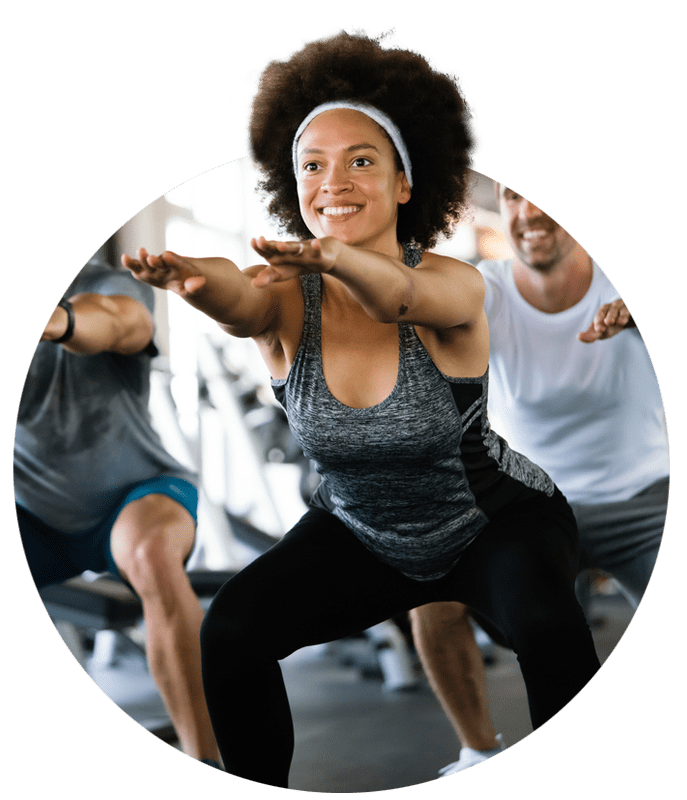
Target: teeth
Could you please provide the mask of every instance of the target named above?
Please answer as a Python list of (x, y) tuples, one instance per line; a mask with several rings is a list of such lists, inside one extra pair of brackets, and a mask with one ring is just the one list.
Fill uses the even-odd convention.
[(343, 207), (326, 207), (322, 208), (322, 213), (327, 216), (339, 216), (356, 212), (359, 208), (356, 206), (345, 206)]
[(534, 229), (530, 230), (524, 231), (522, 235), (525, 240), (537, 239), (542, 238), (546, 236), (548, 232), (542, 229)]

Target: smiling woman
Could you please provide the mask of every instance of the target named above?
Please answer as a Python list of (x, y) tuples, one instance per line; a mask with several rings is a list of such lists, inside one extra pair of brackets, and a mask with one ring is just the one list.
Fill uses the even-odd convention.
[[(253, 153), (264, 174), (261, 186), (270, 199), (268, 209), (285, 233), (301, 238), (311, 235), (300, 214), (294, 179), (294, 147), (301, 126), (306, 127), (314, 110), (332, 104), (361, 108), (383, 129), (394, 146), (397, 170), (405, 172), (419, 202), (406, 205), (399, 210), (399, 238), (403, 241), (415, 241), (427, 249), (433, 247), (442, 233), (449, 234), (466, 207), (469, 157), (472, 144), (469, 107), (459, 90), (455, 77), (436, 72), (422, 55), (405, 50), (382, 48), (377, 41), (365, 37), (342, 34), (330, 40), (312, 42), (285, 62), (272, 62), (263, 72), (251, 115), (250, 131)], [(403, 141), (407, 163), (412, 164), (412, 178), (400, 155), (399, 138)], [(387, 122), (391, 122), (398, 134), (391, 133)]]
[(549, 719), (579, 691), (599, 667), (592, 639), (574, 592), (577, 533), (571, 510), (549, 477), (490, 430), (487, 414), (489, 339), (482, 278), (473, 266), (430, 251), (440, 234), (450, 232), (465, 204), (471, 138), (467, 124), (467, 107), (453, 79), (434, 71), (423, 57), (406, 50), (386, 50), (375, 40), (345, 34), (309, 45), (286, 62), (273, 62), (264, 72), (250, 122), (253, 153), (263, 172), (270, 212), (295, 241), (252, 240), (253, 249), (267, 262), (240, 270), (226, 258), (193, 259), (175, 254), (124, 256), (123, 262), (140, 280), (176, 292), (234, 336), (253, 337), (271, 374), (272, 386), (304, 455), (316, 463), (322, 481), (305, 516), (269, 551), (222, 587), (206, 616), (201, 633), (204, 690), (225, 768), (240, 777), (286, 787), (294, 744), (290, 711), (278, 661), (303, 646), (337, 639), (433, 601), (461, 601), (480, 613), (503, 643), (517, 651), (535, 727)]

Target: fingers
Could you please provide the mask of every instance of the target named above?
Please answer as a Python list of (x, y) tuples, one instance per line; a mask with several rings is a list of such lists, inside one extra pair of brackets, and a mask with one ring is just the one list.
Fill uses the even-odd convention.
[(252, 283), (254, 287), (263, 287), (273, 283), (277, 283), (292, 280), (303, 274), (324, 272), (328, 269), (322, 257), (322, 249), (318, 239), (299, 241), (276, 241), (268, 240), (263, 237), (251, 240), (251, 247), (268, 262), (268, 266), (264, 268), (253, 278)]
[(630, 318), (629, 312), (624, 302), (620, 299), (607, 304), (600, 308), (595, 317), (594, 323), (599, 329), (619, 326), (623, 327), (627, 324)]
[(311, 261), (314, 254), (319, 259), (320, 250), (317, 240), (293, 241), (278, 241), (268, 240), (262, 236), (251, 240), (251, 245), (255, 251), (272, 264), (302, 263)]
[(137, 258), (133, 258), (127, 254), (123, 254), (121, 258), (122, 265), (131, 271), (137, 276), (141, 275), (147, 272), (149, 267), (148, 260), (149, 256), (145, 248), (139, 248), (137, 255)]
[(590, 343), (613, 336), (623, 330), (629, 323), (631, 316), (624, 302), (620, 299), (611, 303), (605, 304), (598, 310), (590, 327), (584, 332), (578, 334), (578, 339), (583, 342)]
[(123, 254), (120, 259), (123, 266), (131, 271), (135, 273), (139, 273), (143, 268), (143, 263), (138, 260), (133, 258), (127, 254)]
[(167, 250), (158, 256), (149, 256), (149, 265), (151, 258), (156, 259), (155, 263), (157, 267), (175, 268), (179, 270), (183, 270), (190, 271), (196, 268), (195, 264), (199, 260), (180, 256), (172, 251)]
[(603, 324), (607, 327), (614, 327), (618, 326), (623, 327), (627, 324), (630, 318), (629, 312), (625, 304), (622, 300), (617, 300), (610, 304), (609, 304), (605, 315), (603, 319)]
[(593, 322), (586, 331), (578, 333), (578, 340), (585, 343), (592, 343), (598, 341), (601, 337), (601, 333), (595, 329)]
[(255, 251), (265, 258), (267, 258), (279, 254), (281, 245), (282, 246), (287, 243), (275, 241), (269, 241), (263, 236), (251, 239), (251, 245)]
[(166, 289), (185, 297), (198, 291), (206, 282), (206, 278), (200, 274), (191, 261), (185, 259), (170, 251), (166, 251), (160, 255), (149, 254), (145, 248), (139, 248), (136, 260), (127, 255), (122, 256), (122, 264), (133, 272), (135, 278), (158, 288)]

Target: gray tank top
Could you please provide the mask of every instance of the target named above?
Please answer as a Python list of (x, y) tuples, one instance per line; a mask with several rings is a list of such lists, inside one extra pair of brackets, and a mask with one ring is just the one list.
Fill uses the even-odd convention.
[[(486, 410), (488, 373), (478, 378), (451, 378), (438, 370), (411, 324), (398, 324), (399, 359), (397, 383), (388, 397), (376, 406), (359, 409), (344, 405), (331, 394), (324, 379), (321, 351), (321, 318), (322, 276), (308, 275), (301, 278), (305, 309), (303, 332), (288, 378), (271, 381), (275, 395), (285, 408), (292, 431), (305, 456), (313, 460), (322, 480), (312, 502), (336, 515), (379, 559), (416, 580), (433, 580), (446, 574), (457, 562), (462, 551), (506, 504), (542, 491), (551, 496), (555, 487), (548, 476), (523, 456), (512, 451), (489, 427)], [(404, 246), (404, 262), (412, 268), (421, 261), (421, 251), (415, 246)]]

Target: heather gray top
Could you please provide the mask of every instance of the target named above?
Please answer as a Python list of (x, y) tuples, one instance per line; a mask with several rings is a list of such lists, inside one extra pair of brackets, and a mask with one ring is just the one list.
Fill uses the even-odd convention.
[[(456, 564), (462, 550), (477, 536), (492, 516), (513, 500), (540, 492), (552, 494), (555, 486), (545, 473), (521, 455), (515, 453), (490, 428), (486, 415), (487, 374), (477, 378), (450, 378), (439, 371), (410, 324), (399, 324), (399, 362), (397, 383), (389, 396), (376, 406), (360, 409), (344, 405), (329, 392), (322, 368), (320, 322), (322, 279), (319, 274), (301, 277), (305, 306), (303, 334), (287, 379), (271, 381), (276, 395), (287, 411), (290, 427), (305, 455), (314, 461), (323, 480), (312, 502), (332, 512), (348, 526), (361, 542), (382, 560), (413, 579), (428, 580), (443, 576)], [(406, 265), (415, 267), (422, 256), (418, 248), (404, 247)]]
[[(73, 354), (50, 342), (39, 343), (31, 363), (21, 398), (15, 439), (14, 470), (16, 502), (41, 520), (65, 533), (84, 531), (98, 524), (124, 489), (133, 483), (164, 474), (183, 478), (195, 484), (195, 477), (167, 453), (152, 426), (148, 408), (150, 385), (150, 355), (144, 352), (133, 355), (106, 353), (91, 355)], [(91, 262), (79, 274), (65, 293), (65, 298), (81, 292), (129, 295), (153, 310), (154, 296), (152, 288), (137, 281), (127, 272)]]

